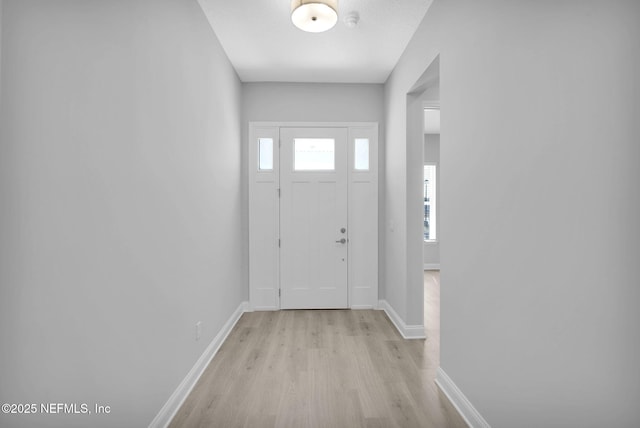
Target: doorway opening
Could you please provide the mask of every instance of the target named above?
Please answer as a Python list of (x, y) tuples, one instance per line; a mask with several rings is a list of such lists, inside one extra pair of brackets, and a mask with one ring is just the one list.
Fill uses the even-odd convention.
[(423, 202), (424, 206), (423, 229), (423, 270), (440, 270), (439, 216), (439, 205), (440, 188), (439, 184), (440, 164), (440, 109), (435, 101), (424, 101), (424, 107), (423, 168)]
[(438, 221), (440, 189), (439, 185), (440, 163), (440, 109), (435, 101), (424, 101), (424, 136), (423, 144), (424, 194), (423, 245), (424, 291), (424, 316), (425, 334), (428, 339), (428, 351), (435, 364), (439, 365), (440, 323), (440, 258), (439, 227)]
[[(436, 270), (440, 268), (439, 251), (440, 241), (442, 237), (438, 213), (440, 202), (437, 192), (440, 181), (440, 169), (439, 149), (433, 150), (432, 140), (436, 139), (439, 147), (439, 137), (425, 126), (433, 127), (433, 123), (429, 119), (435, 112), (440, 113), (440, 59), (437, 55), (407, 94), (407, 239), (407, 323), (420, 324), (425, 327), (425, 334), (433, 330), (426, 312), (430, 310), (430, 302), (425, 303), (425, 269)], [(427, 184), (425, 180), (425, 164), (429, 176)], [(429, 194), (425, 196), (425, 183), (427, 185)]]

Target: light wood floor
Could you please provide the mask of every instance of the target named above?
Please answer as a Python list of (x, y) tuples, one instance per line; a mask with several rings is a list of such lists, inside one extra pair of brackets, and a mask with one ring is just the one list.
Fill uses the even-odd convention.
[(366, 310), (314, 310), (244, 313), (169, 427), (346, 427), (466, 427), (465, 423), (434, 384), (435, 372), (439, 364), (439, 275), (428, 271), (425, 275), (425, 309), (428, 340), (404, 340), (382, 311)]

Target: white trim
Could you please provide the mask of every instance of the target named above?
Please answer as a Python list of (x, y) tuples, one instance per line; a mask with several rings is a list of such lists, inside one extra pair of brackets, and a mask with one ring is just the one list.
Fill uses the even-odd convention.
[(304, 127), (310, 127), (314, 128), (321, 127), (331, 127), (344, 128), (359, 127), (378, 126), (378, 122), (305, 122), (290, 122), (252, 121), (248, 123), (250, 126), (265, 127), (286, 127), (284, 128), (293, 127), (297, 128)]
[(424, 109), (439, 110), (441, 109), (441, 105), (439, 100), (426, 100), (422, 102), (423, 108)]
[(257, 312), (262, 311), (266, 312), (271, 311), (277, 311), (281, 309), (279, 307), (271, 306), (261, 306), (251, 307), (249, 304), (249, 308), (244, 312), (252, 312), (256, 311)]
[(470, 428), (491, 428), (489, 424), (481, 415), (462, 392), (440, 366), (437, 370), (436, 378), (435, 382), (441, 391), (444, 393), (451, 403), (458, 411)]
[(425, 271), (430, 270), (440, 270), (440, 264), (438, 263), (430, 263), (432, 264), (425, 263), (423, 266), (423, 267)]
[[(253, 227), (254, 212), (264, 217), (264, 211), (253, 206), (256, 182), (260, 182), (263, 186), (267, 183), (275, 183), (272, 190), (273, 198), (277, 199), (281, 187), (279, 157), (275, 153), (280, 151), (281, 133), (284, 129), (299, 128), (333, 128), (346, 129), (348, 133), (347, 143), (348, 151), (348, 213), (354, 212), (351, 195), (355, 194), (354, 183), (358, 183), (358, 188), (363, 187), (365, 182), (374, 189), (358, 192), (366, 195), (376, 217), (367, 220), (375, 225), (372, 232), (364, 234), (373, 244), (366, 246), (368, 252), (364, 262), (357, 266), (351, 253), (354, 246), (349, 245), (347, 295), (347, 307), (354, 309), (377, 309), (379, 285), (377, 276), (378, 254), (378, 241), (377, 212), (379, 188), (378, 163), (378, 146), (380, 129), (378, 122), (311, 122), (249, 121), (249, 140), (243, 143), (248, 146), (246, 161), (248, 166), (249, 188), (249, 236), (250, 244), (255, 239), (261, 242), (272, 242), (276, 260), (273, 271), (263, 266), (254, 270), (257, 265), (254, 260), (270, 260), (269, 256), (263, 259), (261, 254), (253, 254), (256, 245), (250, 245), (249, 263), (250, 279), (249, 305), (252, 311), (276, 311), (282, 309), (280, 296), (272, 285), (281, 286), (279, 272), (281, 251), (278, 245), (280, 234), (279, 221), (274, 222), (277, 237), (273, 241), (263, 240), (265, 227)], [(256, 137), (272, 138), (279, 143), (274, 149), (274, 165), (272, 170), (260, 172), (256, 168), (257, 150)], [(354, 138), (370, 138), (370, 168), (366, 171), (354, 171), (352, 150)], [(358, 238), (358, 234), (363, 230), (371, 229), (365, 223), (359, 222), (358, 227), (354, 227), (350, 213), (347, 226), (351, 239)], [(354, 274), (365, 268), (375, 273), (364, 281), (354, 281)], [(279, 220), (280, 212), (280, 201), (276, 201), (275, 219)], [(356, 282), (367, 287), (355, 287)], [(272, 216), (273, 212), (269, 210), (266, 215)], [(364, 291), (355, 288), (369, 288)]]
[[(379, 263), (379, 215), (378, 211), (379, 179), (378, 171), (379, 155), (378, 137), (379, 133), (378, 123), (367, 126), (353, 126), (349, 128), (348, 149), (348, 236), (350, 244), (348, 246), (348, 275), (349, 303), (353, 309), (369, 309), (377, 306), (379, 295), (378, 267)], [(367, 139), (369, 147), (369, 170), (355, 170), (355, 141), (360, 138)]]
[[(280, 235), (279, 224), (279, 215), (280, 205), (277, 199), (279, 193), (280, 183), (279, 149), (280, 131), (278, 127), (270, 126), (256, 126), (249, 124), (249, 139), (246, 143), (247, 153), (245, 161), (247, 166), (249, 183), (248, 187), (249, 269), (249, 300), (251, 308), (255, 310), (276, 310), (280, 308), (279, 287), (279, 261), (280, 253), (278, 245)], [(261, 138), (273, 139), (273, 162), (272, 169), (267, 171), (261, 171), (258, 164), (259, 154), (259, 145), (257, 141)]]
[(216, 354), (243, 313), (248, 310), (248, 302), (244, 301), (238, 307), (224, 325), (179, 385), (150, 424), (149, 427), (154, 428), (167, 427), (188, 396), (210, 362)]
[(426, 339), (424, 325), (407, 325), (386, 300), (380, 300), (378, 305), (381, 310), (385, 311), (385, 312), (403, 338), (408, 339)]
[(353, 305), (349, 308), (352, 310), (367, 310), (376, 309), (378, 308), (374, 305), (369, 305), (363, 304), (361, 305)]

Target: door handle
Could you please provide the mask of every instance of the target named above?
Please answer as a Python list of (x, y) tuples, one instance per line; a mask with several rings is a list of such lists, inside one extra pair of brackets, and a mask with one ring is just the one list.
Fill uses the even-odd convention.
[(334, 242), (344, 244), (346, 243), (346, 239), (344, 238), (341, 239)]

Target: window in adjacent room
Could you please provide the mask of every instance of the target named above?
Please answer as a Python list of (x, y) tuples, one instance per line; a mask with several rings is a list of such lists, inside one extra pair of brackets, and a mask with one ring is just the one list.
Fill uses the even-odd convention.
[(423, 232), (425, 241), (436, 241), (437, 239), (436, 204), (436, 165), (424, 165), (424, 223)]

